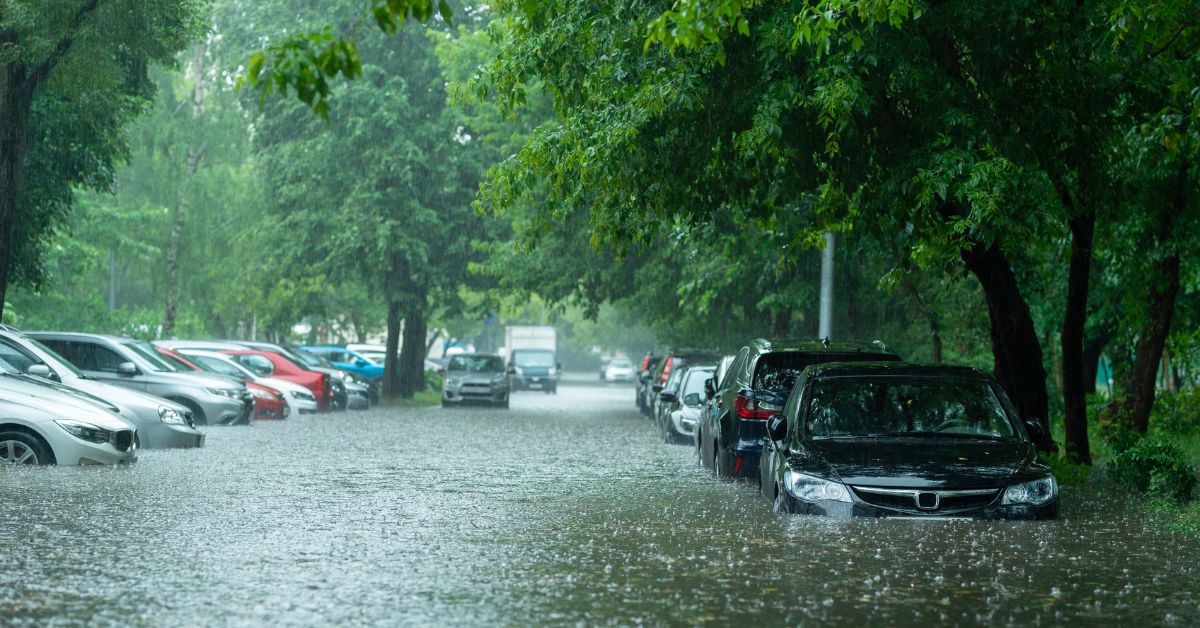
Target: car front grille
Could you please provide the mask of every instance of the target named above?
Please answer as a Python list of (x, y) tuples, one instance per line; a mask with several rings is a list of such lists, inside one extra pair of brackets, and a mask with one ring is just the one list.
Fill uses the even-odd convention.
[(129, 450), (134, 441), (134, 431), (130, 430), (118, 430), (113, 432), (110, 442), (117, 450), (123, 452)]
[(994, 502), (1000, 493), (1000, 489), (964, 489), (960, 490), (922, 489), (897, 489), (873, 487), (851, 486), (856, 496), (865, 503), (882, 508), (913, 513), (943, 514), (959, 512), (985, 507)]

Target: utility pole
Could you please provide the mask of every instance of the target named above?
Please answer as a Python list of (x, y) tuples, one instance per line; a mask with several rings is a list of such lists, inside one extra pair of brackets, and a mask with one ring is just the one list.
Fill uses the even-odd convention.
[(825, 246), (822, 254), (819, 323), (819, 330), (818, 335), (821, 340), (832, 337), (832, 323), (833, 307), (835, 236), (832, 232), (826, 232), (824, 236), (825, 240)]

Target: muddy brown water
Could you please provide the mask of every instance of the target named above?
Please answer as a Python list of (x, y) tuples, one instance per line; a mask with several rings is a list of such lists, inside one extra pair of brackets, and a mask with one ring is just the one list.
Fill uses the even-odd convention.
[(717, 481), (696, 465), (690, 448), (659, 443), (654, 429), (635, 412), (631, 387), (584, 384), (582, 378), (553, 395), (520, 392), (509, 409), (385, 409), (209, 430), (207, 448), (191, 451), (149, 451), (132, 468), (0, 470), (0, 625), (274, 625), (785, 624), (1200, 624), (1200, 541), (1158, 531), (1120, 503), (1091, 489), (1063, 489), (1063, 520), (1047, 523), (848, 521), (774, 514), (752, 484)]

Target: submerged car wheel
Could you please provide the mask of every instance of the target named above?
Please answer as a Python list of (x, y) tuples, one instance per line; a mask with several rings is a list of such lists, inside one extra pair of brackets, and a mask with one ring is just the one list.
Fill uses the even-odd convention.
[(53, 457), (37, 438), (23, 432), (13, 431), (0, 432), (0, 465), (42, 465), (54, 463)]
[(507, 395), (503, 401), (499, 402), (496, 406), (502, 409), (510, 409), (510, 399)]
[(793, 509), (791, 501), (789, 497), (780, 487), (776, 486), (776, 493), (773, 505), (773, 510), (776, 512), (789, 514), (793, 512)]

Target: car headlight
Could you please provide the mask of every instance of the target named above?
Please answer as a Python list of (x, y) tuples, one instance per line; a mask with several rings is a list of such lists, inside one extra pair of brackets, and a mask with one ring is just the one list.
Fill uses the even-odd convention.
[(312, 394), (301, 391), (292, 391), (291, 396), (296, 399), (304, 400), (309, 401), (315, 401), (315, 398)]
[(843, 484), (790, 470), (784, 473), (784, 482), (786, 490), (796, 498), (806, 502), (814, 502), (823, 500), (845, 502), (851, 502), (848, 490)]
[(448, 378), (445, 383), (449, 387), (459, 387), (463, 381), (458, 378)]
[(492, 379), (493, 383), (503, 383), (506, 378), (506, 373), (497, 373)]
[(548, 370), (548, 376), (553, 377), (556, 375), (556, 368), (551, 366)]
[(1002, 505), (1017, 504), (1028, 504), (1038, 506), (1045, 505), (1057, 497), (1058, 491), (1057, 482), (1054, 476), (1048, 476), (1036, 480), (1011, 486), (1006, 489), (1002, 501)]
[(161, 422), (166, 424), (181, 425), (187, 425), (185, 414), (173, 408), (166, 406), (160, 406), (158, 412)]
[(221, 396), (233, 399), (239, 399), (241, 395), (241, 391), (237, 389), (225, 388), (205, 388), (205, 391), (213, 395)]
[(251, 388), (250, 391), (253, 397), (259, 399), (264, 399), (268, 400), (275, 399), (278, 397), (276, 395), (266, 390), (254, 388)]
[(111, 433), (110, 431), (90, 424), (75, 420), (65, 419), (55, 421), (60, 427), (73, 436), (82, 440), (95, 443), (105, 443), (109, 441)]

